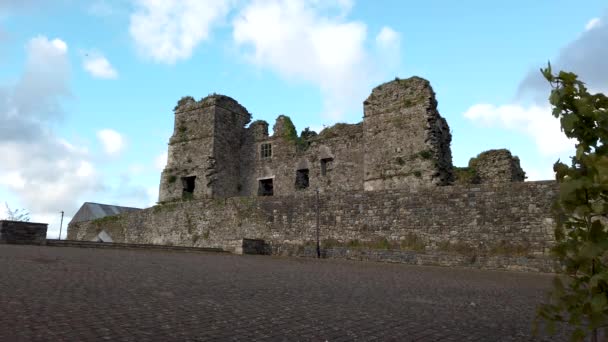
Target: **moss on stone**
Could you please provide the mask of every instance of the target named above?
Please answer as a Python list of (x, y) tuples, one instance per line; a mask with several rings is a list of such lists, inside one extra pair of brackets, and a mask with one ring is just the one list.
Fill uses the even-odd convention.
[(282, 120), (284, 126), (283, 127), (283, 132), (282, 137), (288, 141), (295, 143), (297, 142), (298, 138), (297, 132), (295, 126), (292, 121), (290, 117), (285, 115), (280, 115), (277, 120)]
[(170, 202), (166, 201), (164, 202), (160, 202), (156, 205), (152, 207), (152, 213), (157, 214), (164, 211), (169, 211), (173, 210), (178, 206), (178, 202), (174, 201)]
[(325, 138), (331, 138), (336, 137), (340, 135), (340, 131), (348, 128), (349, 124), (345, 123), (337, 123), (332, 126), (324, 128), (320, 133), (319, 135)]
[(372, 249), (381, 249), (385, 250), (392, 249), (392, 245), (388, 240), (387, 238), (379, 238), (381, 239), (376, 239), (370, 242), (368, 246)]
[(425, 160), (431, 159), (433, 156), (433, 154), (431, 150), (424, 150), (420, 152), (419, 151), (418, 156), (421, 158)]
[(456, 184), (479, 184), (479, 177), (477, 173), (474, 168), (470, 167), (453, 167), (453, 172)]
[(177, 110), (178, 108), (191, 102), (196, 102), (194, 98), (191, 96), (183, 96), (178, 102), (176, 106), (175, 105), (174, 110)]
[(531, 250), (529, 244), (521, 244), (511, 243), (503, 240), (498, 243), (494, 245), (490, 246), (489, 251), (488, 249), (488, 254), (493, 255), (522, 256), (527, 256), (531, 254)]
[(101, 218), (99, 218), (92, 220), (92, 224), (99, 226), (104, 225), (111, 224), (119, 222), (123, 219), (120, 215), (114, 215), (110, 216), (106, 216)]

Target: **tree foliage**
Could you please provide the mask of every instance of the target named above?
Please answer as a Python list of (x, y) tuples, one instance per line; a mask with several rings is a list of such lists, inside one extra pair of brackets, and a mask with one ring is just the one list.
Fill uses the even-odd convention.
[(560, 120), (562, 130), (566, 136), (576, 140), (576, 155), (572, 157), (570, 167), (558, 160), (553, 166), (559, 186), (559, 197), (554, 206), (556, 221), (555, 235), (556, 243), (551, 251), (563, 267), (554, 280), (554, 286), (548, 303), (539, 306), (534, 329), (538, 329), (540, 320), (545, 322), (550, 333), (554, 333), (556, 322), (565, 322), (574, 328), (571, 337), (573, 341), (581, 341), (591, 333), (592, 340), (597, 341), (598, 328), (608, 326), (608, 144), (608, 98), (603, 94), (590, 94), (582, 81), (573, 73), (561, 71), (553, 76), (550, 63), (546, 69), (541, 69), (542, 74), (553, 85), (549, 100), (553, 108), (552, 114)]
[(7, 203), (5, 201), (6, 212), (7, 210), (7, 216), (4, 220), (14, 221), (18, 221), (29, 222), (30, 218), (29, 219), (29, 214), (26, 210), (22, 209), (19, 209), (11, 210)]

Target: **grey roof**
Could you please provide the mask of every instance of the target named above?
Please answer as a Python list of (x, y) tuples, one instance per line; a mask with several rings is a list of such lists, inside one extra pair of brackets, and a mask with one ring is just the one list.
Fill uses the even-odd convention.
[(127, 207), (111, 205), (96, 203), (89, 202), (85, 202), (75, 214), (70, 222), (71, 223), (86, 221), (92, 220), (104, 217), (109, 216), (117, 215), (122, 213), (143, 210), (139, 208)]

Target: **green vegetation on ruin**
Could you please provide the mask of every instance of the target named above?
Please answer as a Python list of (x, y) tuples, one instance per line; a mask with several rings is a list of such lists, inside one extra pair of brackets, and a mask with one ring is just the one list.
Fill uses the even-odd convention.
[(453, 167), (453, 172), (456, 184), (479, 184), (479, 177), (477, 173), (474, 168), (468, 167)]
[[(353, 239), (345, 241), (344, 242), (333, 238), (328, 238), (321, 241), (321, 248), (338, 248), (361, 249), (392, 250), (421, 251), (425, 251), (425, 244), (423, 240), (414, 233), (409, 233), (401, 240), (397, 240), (391, 241), (384, 237), (367, 240)], [(315, 245), (313, 240), (310, 244)]]
[(123, 219), (124, 218), (119, 215), (110, 215), (112, 216), (107, 216), (100, 218), (95, 219), (90, 222), (93, 224), (99, 226), (104, 226), (109, 224), (113, 224), (122, 221)]
[(183, 96), (178, 102), (176, 106), (175, 105), (174, 110), (176, 110), (180, 107), (186, 104), (191, 101), (194, 101), (195, 103), (195, 99), (191, 96)]

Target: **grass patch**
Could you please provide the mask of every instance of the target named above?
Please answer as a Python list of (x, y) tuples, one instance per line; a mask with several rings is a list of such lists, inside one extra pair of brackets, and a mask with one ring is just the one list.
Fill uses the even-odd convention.
[(399, 247), (403, 250), (424, 251), (425, 249), (425, 244), (423, 240), (414, 233), (408, 233), (401, 242)]
[(92, 220), (93, 225), (104, 225), (116, 223), (122, 221), (123, 218), (119, 215), (113, 215), (111, 216), (107, 216), (100, 218)]
[(470, 167), (454, 167), (453, 172), (456, 184), (479, 184), (479, 177), (477, 173), (474, 168)]
[(519, 256), (527, 256), (531, 254), (530, 246), (528, 244), (522, 245), (524, 244), (518, 244), (510, 243), (506, 241), (502, 240), (497, 245), (491, 246), (488, 251), (489, 255), (496, 255)]

